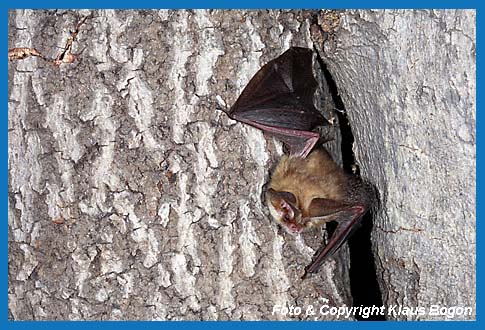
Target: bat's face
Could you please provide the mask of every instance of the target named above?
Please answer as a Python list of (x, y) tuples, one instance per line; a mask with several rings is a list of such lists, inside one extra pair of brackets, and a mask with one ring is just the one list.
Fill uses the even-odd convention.
[(303, 231), (306, 228), (302, 222), (302, 214), (297, 205), (297, 201), (295, 195), (289, 192), (277, 191), (271, 188), (269, 188), (266, 195), (267, 204), (272, 218), (286, 230), (292, 234), (297, 234)]

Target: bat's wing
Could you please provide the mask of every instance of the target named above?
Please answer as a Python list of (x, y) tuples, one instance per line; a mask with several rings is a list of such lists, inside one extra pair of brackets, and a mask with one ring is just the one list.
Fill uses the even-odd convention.
[(313, 96), (317, 85), (312, 72), (312, 50), (304, 48), (293, 47), (277, 58), (269, 62), (258, 71), (245, 88), (236, 102), (228, 111), (228, 115), (232, 118), (258, 128), (282, 140), (287, 146), (291, 155), (297, 155), (305, 158), (319, 139), (319, 134), (312, 131), (315, 127), (328, 124), (324, 117), (317, 110), (313, 104)]
[(309, 208), (309, 217), (307, 221), (314, 223), (316, 225), (321, 224), (324, 222), (337, 221), (338, 225), (330, 239), (327, 245), (323, 247), (317, 252), (316, 256), (310, 265), (305, 268), (305, 273), (302, 278), (306, 278), (309, 273), (315, 273), (326, 259), (336, 252), (352, 233), (357, 229), (361, 219), (367, 210), (365, 206), (361, 204), (346, 204), (332, 200), (320, 198), (314, 198)]

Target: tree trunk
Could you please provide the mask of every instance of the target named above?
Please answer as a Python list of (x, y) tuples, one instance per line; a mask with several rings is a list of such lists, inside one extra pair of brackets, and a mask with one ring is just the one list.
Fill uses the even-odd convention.
[[(475, 75), (475, 10), (413, 11), (393, 10), (389, 11), (353, 11), (320, 13), (319, 24), (312, 29), (320, 53), (335, 81), (349, 116), (355, 139), (355, 153), (363, 175), (376, 185), (380, 193), (381, 207), (375, 214), (372, 238), (384, 304), (425, 308), (425, 315), (389, 314), (389, 319), (474, 319), (476, 300), (476, 250), (475, 223), (476, 187), (475, 164), (476, 160)], [(471, 315), (461, 315), (456, 307), (472, 307)], [(433, 315), (432, 305), (439, 306), (448, 315)]]
[(270, 168), (281, 155), (281, 144), (264, 137), (260, 131), (235, 122), (216, 109), (220, 99), (231, 105), (252, 76), (263, 64), (279, 55), (291, 45), (310, 47), (310, 12), (288, 11), (31, 11), (10, 11), (10, 47), (32, 47), (51, 59), (65, 48), (66, 42), (82, 17), (90, 16), (80, 27), (71, 53), (79, 53), (77, 60), (57, 67), (38, 57), (12, 62), (9, 67), (9, 316), (13, 319), (264, 319), (314, 318), (309, 316), (273, 313), (273, 307), (320, 305), (327, 299), (333, 305), (351, 305), (345, 263), (329, 262), (319, 274), (306, 281), (299, 279), (315, 250), (323, 241), (322, 232), (313, 232), (297, 239), (279, 231), (270, 221), (260, 196)]
[[(472, 306), (473, 314), (461, 318), (475, 318), (475, 15), (473, 11), (355, 11), (333, 12), (289, 11), (107, 11), (21, 11), (9, 12), (9, 48), (34, 48), (49, 60), (76, 53), (76, 60), (53, 66), (52, 61), (33, 56), (9, 63), (9, 318), (17, 320), (46, 319), (347, 319), (343, 316), (319, 314), (320, 306), (351, 306), (347, 247), (325, 263), (319, 273), (304, 281), (300, 279), (315, 250), (323, 243), (323, 231), (315, 231), (296, 238), (282, 232), (270, 221), (261, 197), (262, 187), (282, 152), (281, 144), (250, 127), (233, 121), (216, 108), (232, 105), (250, 78), (262, 65), (292, 46), (316, 47), (334, 79), (344, 102), (356, 142), (354, 151), (363, 176), (376, 185), (382, 201), (374, 213), (373, 244), (384, 306)], [(317, 62), (316, 75), (320, 83), (318, 103), (328, 110), (330, 97)], [(423, 316), (386, 315), (396, 319), (445, 319), (427, 314)], [(338, 128), (334, 128), (333, 155), (340, 162)], [(277, 308), (302, 307), (286, 314)], [(460, 219), (460, 231), (450, 225)], [(304, 313), (312, 306), (315, 316)]]

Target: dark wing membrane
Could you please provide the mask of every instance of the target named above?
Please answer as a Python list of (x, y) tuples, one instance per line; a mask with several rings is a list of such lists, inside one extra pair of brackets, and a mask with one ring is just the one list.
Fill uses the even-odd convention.
[(338, 217), (335, 219), (330, 219), (338, 222), (338, 225), (330, 240), (326, 246), (321, 248), (317, 253), (316, 256), (310, 265), (305, 268), (305, 273), (303, 276), (304, 279), (310, 273), (315, 273), (327, 258), (334, 254), (355, 230), (359, 227), (361, 218), (365, 213), (366, 209), (364, 205), (356, 204), (342, 209), (334, 214)]
[(314, 78), (312, 68), (312, 50), (307, 48), (293, 47), (275, 60), (278, 67), (278, 71), (285, 81), (286, 82), (291, 82), (291, 89), (300, 102), (306, 107), (311, 108), (318, 113), (314, 107), (313, 102), (313, 98), (317, 84)]
[(264, 108), (258, 107), (253, 109), (249, 109), (242, 113), (236, 113), (231, 116), (235, 119), (242, 121), (256, 122), (264, 125), (299, 130), (309, 131), (318, 126), (325, 124), (324, 118), (319, 113), (315, 114), (308, 112), (307, 108), (304, 108), (297, 104), (279, 103), (285, 100), (280, 99)]
[(229, 115), (234, 119), (246, 122), (278, 127), (300, 130), (311, 130), (317, 126), (327, 123), (322, 115), (316, 110), (313, 104), (313, 100), (316, 84), (312, 71), (312, 51), (309, 49), (293, 47), (276, 59), (269, 62), (258, 71), (248, 84), (234, 105), (229, 111)]

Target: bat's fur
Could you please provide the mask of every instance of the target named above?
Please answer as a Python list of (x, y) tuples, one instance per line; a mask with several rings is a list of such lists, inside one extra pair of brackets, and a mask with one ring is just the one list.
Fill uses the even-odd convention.
[(312, 151), (307, 158), (283, 156), (274, 171), (266, 193), (267, 204), (271, 215), (284, 229), (293, 234), (320, 226), (327, 222), (335, 221), (339, 223), (328, 244), (318, 254), (312, 263), (306, 269), (305, 275), (317, 271), (324, 260), (338, 249), (358, 226), (362, 217), (371, 205), (371, 195), (367, 185), (358, 179), (345, 173), (332, 159), (326, 150), (320, 148)]
[[(307, 218), (310, 204), (314, 198), (324, 198), (339, 201), (345, 201), (350, 187), (349, 182), (352, 178), (343, 171), (333, 160), (326, 150), (320, 148), (312, 151), (312, 153), (306, 158), (283, 156), (275, 169), (268, 187), (278, 191), (284, 191), (293, 193), (297, 197), (296, 207), (302, 211), (302, 216)], [(268, 204), (271, 212), (272, 203), (268, 200)]]

